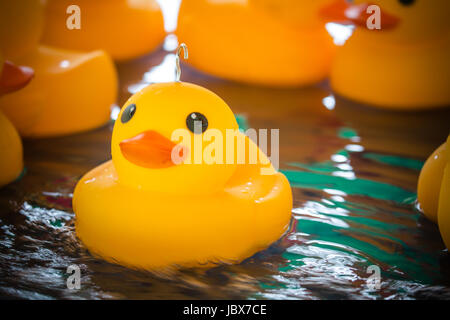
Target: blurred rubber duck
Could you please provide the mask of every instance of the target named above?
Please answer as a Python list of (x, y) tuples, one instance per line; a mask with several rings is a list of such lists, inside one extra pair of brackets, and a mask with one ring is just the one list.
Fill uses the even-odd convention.
[[(16, 129), (6, 116), (0, 110), (0, 149), (2, 152), (0, 158), (0, 187), (1, 187), (15, 180), (23, 172), (23, 152), (22, 141)], [(0, 96), (18, 90), (29, 83), (34, 74), (33, 70), (29, 68), (16, 66), (10, 62), (3, 59), (0, 52)]]
[(438, 224), (441, 235), (447, 248), (450, 248), (450, 134), (445, 144), (443, 144), (432, 153), (425, 163), (421, 171), (418, 182), (418, 201), (423, 212), (428, 219)]
[(19, 177), (23, 170), (23, 149), (20, 137), (17, 131), (13, 125), (4, 114), (0, 110), (0, 148), (2, 151), (0, 158), (0, 188), (12, 182)]
[(11, 121), (22, 136), (33, 137), (54, 136), (82, 131), (97, 127), (107, 122), (110, 116), (110, 108), (116, 100), (117, 92), (117, 75), (111, 58), (101, 50), (88, 53), (61, 50), (44, 46), (38, 44), (42, 29), (43, 4), (41, 0), (20, 0), (16, 1), (0, 1), (0, 50), (4, 53), (4, 57), (17, 65), (29, 66), (34, 70), (35, 76), (32, 82), (22, 90), (0, 97), (0, 108)]
[[(24, 54), (37, 44), (40, 34), (40, 29), (39, 27), (42, 23), (42, 15), (32, 13), (42, 11), (42, 6), (36, 1), (27, 1), (28, 10), (23, 10), (23, 17), (26, 22), (12, 33), (10, 27), (4, 28), (3, 21), (0, 22), (0, 97), (18, 90), (24, 87), (30, 82), (34, 75), (34, 71), (30, 68), (16, 65), (9, 60)], [(0, 161), (0, 187), (9, 184), (18, 178), (23, 171), (23, 148), (21, 139), (17, 130), (11, 122), (0, 109), (0, 148), (1, 152)], [(15, 6), (12, 1), (2, 1), (0, 3), (0, 18), (3, 19), (5, 14), (10, 11), (10, 8)]]
[[(45, 44), (73, 50), (80, 50), (87, 51), (101, 49), (107, 52), (116, 60), (126, 60), (138, 57), (152, 51), (161, 44), (165, 36), (164, 23), (161, 9), (155, 0), (66, 0), (47, 0), (46, 17), (42, 42)], [(71, 14), (73, 6), (80, 8), (80, 29), (70, 29), (66, 27), (66, 23), (76, 11)]]
[(331, 2), (330, 0), (311, 1), (307, 0), (226, 0), (222, 1), (200, 0), (182, 0), (176, 33), (180, 41), (188, 43), (193, 58), (189, 60), (189, 64), (201, 71), (220, 77), (246, 83), (271, 86), (300, 86), (319, 82), (328, 76), (335, 50), (333, 40), (325, 28), (325, 22), (319, 18), (320, 9)]
[[(171, 266), (210, 267), (220, 263), (238, 263), (278, 240), (288, 228), (291, 216), (292, 198), (290, 186), (284, 175), (277, 173), (263, 152), (247, 137), (240, 132), (233, 113), (225, 102), (209, 90), (193, 84), (181, 82), (150, 85), (134, 95), (125, 103), (114, 126), (112, 138), (112, 159), (89, 172), (79, 181), (74, 191), (73, 206), (76, 217), (76, 231), (78, 236), (92, 253), (110, 261), (133, 267), (147, 269), (157, 269)], [(211, 145), (204, 142), (200, 148), (195, 149), (196, 141), (209, 138), (214, 131), (225, 137), (229, 128), (248, 145), (245, 150), (235, 147), (234, 151), (235, 160), (244, 154), (246, 164), (224, 162), (195, 162), (198, 152), (204, 154)], [(191, 142), (182, 141), (177, 143), (172, 140), (173, 133), (180, 129)], [(248, 164), (249, 150), (256, 150), (260, 160), (255, 164)], [(226, 155), (227, 149), (224, 142), (217, 150), (217, 154)], [(174, 163), (173, 152), (183, 161)]]
[(369, 30), (366, 20), (376, 12), (371, 10), (368, 4), (360, 0), (355, 0), (353, 5), (335, 6), (327, 11), (327, 16), (338, 21), (349, 21), (357, 25), (354, 33), (338, 51), (331, 71), (331, 86), (335, 92), (347, 98), (382, 108), (402, 110), (420, 109), (441, 107), (450, 105), (450, 92), (448, 88), (450, 76), (450, 21), (447, 16), (450, 11), (450, 2), (445, 0), (434, 1), (418, 0), (372, 0), (369, 5), (378, 5), (380, 9), (381, 30)]

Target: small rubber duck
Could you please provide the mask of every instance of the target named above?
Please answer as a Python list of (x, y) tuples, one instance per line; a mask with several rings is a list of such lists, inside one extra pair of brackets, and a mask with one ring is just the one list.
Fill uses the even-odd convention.
[(322, 7), (330, 3), (330, 0), (311, 1), (307, 0), (251, 0), (247, 1), (237, 0), (211, 1), (207, 0), (184, 0), (181, 4), (176, 33), (180, 41), (188, 43), (193, 57), (188, 63), (199, 70), (221, 78), (253, 84), (271, 86), (300, 86), (320, 82), (328, 76), (335, 50), (335, 46), (325, 27), (325, 21), (321, 19), (319, 13)]
[(22, 0), (18, 1), (0, 1), (0, 50), (4, 53), (4, 57), (17, 65), (28, 66), (34, 70), (35, 76), (31, 84), (19, 91), (0, 97), (0, 108), (11, 121), (23, 137), (43, 137), (67, 134), (91, 129), (105, 124), (110, 119), (110, 109), (116, 100), (117, 92), (117, 77), (115, 67), (110, 57), (102, 51), (97, 51), (86, 53), (62, 50), (55, 48), (39, 45), (39, 41), (42, 28), (43, 5), (41, 0)]
[[(16, 179), (23, 172), (23, 149), (21, 139), (16, 129), (6, 116), (0, 111), (0, 149), (2, 152), (0, 159), (0, 188), (8, 184)], [(0, 96), (18, 90), (29, 83), (34, 74), (33, 70), (29, 68), (16, 66), (8, 61), (4, 61), (0, 52)]]
[(403, 110), (434, 108), (450, 105), (450, 92), (448, 88), (450, 76), (450, 23), (448, 16), (450, 9), (450, 2), (445, 0), (428, 1), (424, 0), (371, 0), (370, 5), (377, 5), (380, 10), (380, 29), (369, 29), (367, 25), (368, 19), (373, 23), (377, 9), (360, 0), (355, 0), (353, 5), (334, 7), (341, 8), (333, 13), (328, 9), (328, 17), (352, 22), (357, 26), (353, 34), (337, 52), (331, 74), (331, 86), (336, 93), (344, 97), (381, 108)]
[[(233, 113), (225, 102), (214, 93), (202, 87), (184, 82), (173, 82), (150, 85), (132, 96), (124, 105), (114, 126), (111, 145), (113, 159), (88, 172), (78, 183), (73, 194), (73, 207), (76, 217), (76, 234), (92, 253), (109, 261), (139, 269), (159, 269), (173, 266), (194, 267), (210, 267), (222, 263), (238, 263), (275, 242), (287, 231), (290, 223), (292, 204), (292, 195), (289, 183), (284, 175), (275, 171), (269, 160), (253, 141), (238, 130), (238, 125)], [(229, 129), (236, 135), (231, 138), (245, 143), (245, 148), (239, 147), (239, 142), (229, 145), (230, 140), (218, 144), (214, 152), (209, 149), (218, 134), (225, 138)], [(219, 161), (195, 160), (200, 150), (200, 157), (207, 153), (220, 156)], [(251, 163), (251, 150), (257, 151), (259, 161)], [(179, 143), (179, 137), (173, 134), (178, 131), (182, 132), (183, 139)]]
[[(3, 22), (0, 20), (0, 63), (0, 97), (18, 90), (22, 88), (28, 84), (34, 76), (34, 72), (31, 68), (14, 64), (8, 59), (13, 59), (22, 55), (35, 46), (38, 42), (40, 35), (40, 27), (42, 24), (42, 15), (38, 14), (42, 11), (42, 7), (38, 1), (26, 1), (27, 9), (22, 12), (25, 23), (13, 33), (9, 28), (3, 28)], [(23, 148), (21, 139), (16, 128), (0, 109), (0, 148), (1, 152), (0, 161), (0, 187), (7, 185), (17, 179), (23, 171)], [(0, 16), (2, 20), (6, 13), (15, 13), (18, 5), (11, 1), (0, 1)]]
[(446, 142), (434, 151), (426, 161), (421, 171), (418, 182), (418, 201), (423, 212), (428, 219), (438, 224), (441, 235), (447, 248), (450, 248), (450, 146), (450, 134)]
[(19, 177), (23, 170), (23, 149), (21, 139), (17, 131), (13, 125), (4, 114), (0, 110), (0, 148), (2, 151), (0, 158), (0, 188), (12, 182)]
[(24, 55), (28, 52), (36, 47), (40, 40), (43, 27), (43, 18), (44, 8), (41, 1), (37, 0), (29, 0), (3, 1), (0, 1), (0, 16), (2, 21), (0, 21), (0, 48), (4, 58), (10, 60)]
[[(100, 49), (110, 54), (114, 60), (128, 60), (141, 56), (154, 50), (161, 44), (165, 36), (163, 14), (156, 0), (95, 0), (48, 0), (46, 8), (46, 17), (42, 42), (47, 45), (74, 50), (90, 51)], [(66, 27), (67, 20), (72, 24), (72, 14), (79, 14), (80, 29), (70, 29)], [(72, 8), (75, 6), (79, 7), (79, 12)]]

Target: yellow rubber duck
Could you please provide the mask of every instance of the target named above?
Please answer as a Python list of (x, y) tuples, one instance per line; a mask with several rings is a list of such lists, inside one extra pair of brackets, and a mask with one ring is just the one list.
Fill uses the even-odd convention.
[(441, 235), (447, 248), (450, 248), (450, 146), (450, 134), (446, 142), (439, 147), (426, 161), (421, 171), (418, 182), (418, 201), (423, 212), (428, 219), (438, 224)]
[(23, 149), (20, 137), (16, 129), (4, 114), (0, 110), (0, 148), (2, 152), (0, 159), (0, 187), (8, 184), (16, 179), (20, 175), (23, 170)]
[[(151, 51), (161, 44), (165, 36), (164, 24), (161, 10), (156, 0), (48, 0), (46, 8), (46, 18), (42, 43), (67, 49), (88, 51), (98, 49), (102, 49), (108, 53), (116, 60), (126, 60), (138, 57)], [(72, 23), (72, 16), (79, 9), (71, 9), (74, 5), (79, 7), (80, 29), (70, 29), (66, 27), (67, 20)]]
[[(23, 171), (23, 149), (21, 139), (16, 129), (6, 116), (0, 111), (0, 150), (2, 150), (0, 161), (0, 187), (1, 187), (15, 180)], [(33, 70), (29, 68), (16, 66), (8, 61), (4, 61), (0, 52), (0, 96), (17, 90), (29, 83), (34, 74)]]
[[(225, 137), (227, 129), (238, 130), (238, 125), (231, 110), (223, 100), (205, 88), (184, 82), (150, 85), (131, 97), (124, 105), (114, 126), (112, 138), (112, 159), (89, 172), (79, 181), (74, 191), (73, 206), (76, 217), (76, 231), (78, 236), (91, 252), (109, 261), (136, 268), (157, 269), (173, 266), (196, 267), (205, 266), (210, 267), (220, 263), (238, 263), (279, 239), (289, 226), (292, 206), (292, 196), (289, 184), (285, 176), (275, 171), (267, 158), (253, 142), (237, 130), (237, 136), (244, 139), (248, 148), (244, 151), (235, 144), (234, 160), (243, 154), (248, 158), (247, 150), (258, 150), (260, 161), (256, 164), (240, 164), (227, 162), (219, 163), (194, 162), (199, 149), (201, 155), (212, 145), (203, 143), (201, 148), (195, 150), (195, 141), (208, 138), (213, 132), (220, 133)], [(171, 141), (172, 133), (179, 128), (186, 133), (191, 143)], [(184, 161), (175, 165), (171, 154), (174, 149)], [(224, 144), (215, 151), (224, 155), (229, 151)], [(200, 130), (195, 131), (195, 121), (199, 123)], [(263, 175), (261, 168), (268, 170)]]
[(450, 75), (450, 23), (448, 16), (450, 9), (450, 2), (446, 0), (427, 1), (423, 0), (375, 0), (370, 2), (371, 5), (377, 5), (380, 9), (381, 30), (368, 30), (367, 21), (374, 13), (364, 1), (355, 0), (353, 5), (349, 5), (340, 12), (334, 12), (334, 17), (339, 20), (348, 20), (357, 25), (354, 33), (336, 55), (331, 74), (331, 86), (335, 92), (347, 98), (382, 108), (402, 110), (420, 109), (441, 107), (450, 105), (450, 93), (448, 86)]
[(188, 61), (194, 67), (203, 72), (235, 81), (268, 86), (300, 86), (319, 82), (328, 76), (335, 50), (332, 37), (327, 32), (324, 21), (319, 18), (319, 13), (322, 7), (328, 4), (331, 0), (228, 0), (220, 1), (198, 0), (184, 0), (181, 4), (176, 33), (180, 41), (188, 43), (193, 58)]
[[(27, 1), (28, 10), (22, 10), (23, 18), (26, 22), (12, 32), (11, 27), (16, 27), (16, 24), (6, 27), (6, 23), (10, 20), (0, 21), (0, 97), (18, 90), (24, 87), (30, 82), (34, 75), (34, 71), (31, 68), (17, 65), (8, 60), (16, 58), (24, 54), (38, 43), (42, 21), (42, 15), (38, 14), (42, 11), (42, 6), (36, 1)], [(0, 148), (1, 152), (0, 161), (0, 187), (8, 184), (16, 179), (23, 171), (23, 148), (21, 139), (17, 130), (4, 113), (0, 110)], [(12, 1), (0, 1), (0, 18), (3, 20), (5, 15), (15, 11), (11, 8), (16, 8)]]
[(17, 65), (31, 66), (35, 73), (34, 79), (26, 88), (4, 96), (0, 98), (0, 108), (11, 121), (22, 136), (31, 137), (39, 137), (61, 135), (85, 130), (100, 126), (109, 120), (110, 108), (116, 100), (117, 92), (117, 75), (111, 58), (105, 53), (101, 51), (86, 53), (62, 50), (37, 44), (41, 36), (43, 11), (42, 0), (21, 0), (17, 1), (0, 1), (0, 50), (4, 53), (4, 57)]

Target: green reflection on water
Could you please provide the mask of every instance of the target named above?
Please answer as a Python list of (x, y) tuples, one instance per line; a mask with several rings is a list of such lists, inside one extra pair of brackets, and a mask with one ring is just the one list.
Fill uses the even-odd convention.
[(242, 131), (246, 131), (249, 127), (248, 123), (247, 118), (245, 115), (241, 114), (236, 114), (235, 117), (238, 124), (240, 130)]
[(286, 175), (291, 184), (292, 187), (314, 189), (318, 190), (329, 189), (334, 189), (339, 190), (351, 195), (359, 195), (371, 197), (377, 199), (395, 201), (401, 203), (413, 203), (416, 194), (396, 186), (385, 183), (362, 179), (357, 178), (353, 179), (349, 179), (337, 176), (327, 175), (312, 172), (308, 172), (293, 170), (282, 170), (281, 172)]
[(343, 127), (339, 129), (338, 134), (339, 137), (344, 139), (348, 139), (353, 138), (358, 136), (357, 132), (354, 129), (346, 127)]
[(393, 166), (402, 167), (410, 169), (420, 171), (424, 163), (424, 162), (419, 160), (403, 157), (397, 156), (387, 155), (375, 153), (368, 153), (363, 153), (363, 158), (369, 159), (380, 163)]
[[(334, 154), (340, 156), (328, 161), (309, 164), (296, 162), (287, 164), (295, 169), (280, 170), (289, 180), (293, 188), (320, 191), (316, 197), (326, 197), (320, 201), (305, 201), (302, 206), (293, 210), (293, 214), (298, 223), (293, 233), (300, 236), (302, 240), (287, 248), (281, 256), (287, 261), (278, 267), (279, 272), (287, 278), (299, 270), (306, 270), (306, 275), (311, 268), (319, 270), (317, 274), (323, 274), (324, 281), (340, 276), (339, 272), (350, 278), (357, 274), (366, 274), (367, 266), (375, 264), (382, 268), (382, 281), (413, 284), (432, 284), (439, 276), (439, 252), (430, 251), (425, 247), (410, 245), (409, 240), (420, 236), (420, 228), (418, 224), (420, 213), (414, 210), (413, 205), (416, 199), (416, 193), (392, 184), (356, 177), (350, 164), (353, 151), (339, 150)], [(404, 157), (366, 152), (358, 152), (362, 157), (383, 165), (418, 170), (424, 165), (421, 161)], [(343, 139), (359, 139), (357, 131), (343, 126), (336, 134)], [(282, 293), (287, 283), (279, 282), (278, 291), (274, 285), (261, 284), (263, 288), (272, 292)], [(302, 287), (301, 281), (290, 284), (291, 288)], [(377, 293), (368, 293), (368, 297), (376, 297)], [(336, 262), (330, 263), (326, 260), (337, 258)], [(332, 274), (337, 267), (340, 271)], [(328, 194), (330, 189), (336, 193)], [(400, 286), (396, 290), (400, 292)]]

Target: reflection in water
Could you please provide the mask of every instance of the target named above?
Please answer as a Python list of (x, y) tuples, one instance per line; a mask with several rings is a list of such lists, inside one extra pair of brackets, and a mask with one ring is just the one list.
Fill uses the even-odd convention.
[(334, 23), (326, 23), (326, 28), (328, 32), (333, 38), (335, 44), (340, 46), (344, 45), (347, 40), (352, 34), (354, 29), (354, 25), (345, 25)]
[(172, 82), (176, 81), (176, 55), (170, 52), (175, 51), (178, 47), (178, 40), (175, 34), (170, 34), (166, 36), (163, 46), (163, 50), (167, 52), (164, 57), (161, 63), (155, 66), (153, 66), (146, 72), (144, 74), (141, 81), (128, 86), (128, 91), (130, 94), (134, 94), (149, 85), (153, 83), (157, 83)]
[[(294, 217), (297, 221), (296, 228), (289, 236), (293, 243), (282, 255), (287, 261), (280, 269), (282, 276), (278, 278), (284, 287), (273, 288), (269, 293), (265, 292), (263, 296), (270, 298), (307, 298), (313, 296), (317, 298), (398, 298), (410, 295), (443, 294), (448, 298), (450, 290), (433, 285), (441, 277), (439, 249), (433, 253), (420, 241), (424, 236), (418, 226), (422, 219), (419, 212), (409, 213), (416, 197), (414, 193), (394, 185), (376, 181), (376, 175), (371, 180), (358, 177), (349, 163), (353, 157), (374, 161), (378, 164), (399, 166), (411, 170), (420, 170), (422, 162), (414, 159), (364, 152), (364, 147), (354, 143), (347, 145), (345, 149), (338, 151), (331, 157), (331, 161), (309, 164), (291, 163), (297, 170), (284, 170), (292, 185), (299, 188), (294, 191), (315, 199), (306, 201), (300, 206), (293, 209)], [(381, 290), (373, 292), (364, 284), (370, 274), (365, 272), (370, 265), (378, 265), (382, 271)], [(354, 140), (358, 135), (352, 128), (342, 128), (337, 132), (341, 138)], [(324, 280), (324, 273), (330, 282), (328, 293), (319, 283)], [(323, 292), (317, 296), (317, 291)]]
[[(282, 299), (412, 298), (429, 297), (450, 298), (449, 288), (436, 285), (446, 279), (446, 273), (441, 270), (441, 256), (443, 247), (436, 228), (423, 219), (417, 211), (412, 211), (415, 192), (379, 180), (383, 177), (373, 174), (369, 177), (353, 168), (361, 166), (361, 160), (367, 166), (383, 167), (392, 165), (403, 166), (404, 170), (419, 170), (410, 164), (416, 161), (396, 161), (392, 155), (386, 160), (383, 155), (365, 151), (355, 129), (340, 126), (335, 132), (347, 148), (336, 151), (331, 159), (320, 162), (306, 163), (292, 162), (284, 172), (294, 188), (293, 222), (289, 233), (269, 249), (259, 253), (238, 265), (222, 266), (212, 269), (167, 270), (159, 273), (132, 270), (91, 257), (75, 237), (71, 204), (72, 191), (77, 179), (60, 179), (43, 187), (44, 191), (27, 195), (23, 203), (10, 202), (11, 212), (1, 214), (0, 243), (0, 295), (36, 299), (65, 298), (115, 299), (120, 298), (259, 298)], [(65, 282), (67, 278), (66, 267), (72, 264), (80, 265), (82, 277), (80, 292), (66, 289)], [(371, 264), (381, 267), (381, 290), (373, 291), (367, 285), (367, 269)], [(240, 114), (237, 119), (242, 129), (248, 128), (248, 119)], [(424, 233), (424, 227), (436, 229)], [(340, 174), (342, 172), (352, 173), (351, 177)]]
[[(365, 106), (349, 100), (337, 95), (336, 98), (335, 112), (336, 116), (351, 127), (351, 130), (357, 130), (359, 134), (365, 137), (365, 145), (366, 149), (375, 150), (382, 150), (386, 153), (396, 154), (401, 150), (415, 156), (419, 157), (424, 154), (430, 154), (447, 138), (450, 128), (449, 122), (450, 116), (450, 108), (424, 111), (415, 111), (403, 112), (388, 110), (382, 110)], [(381, 140), (390, 142), (381, 144)]]
[(110, 116), (111, 120), (115, 121), (117, 118), (119, 114), (121, 109), (118, 105), (112, 107)]
[(175, 30), (177, 26), (177, 21), (178, 13), (181, 2), (181, 0), (157, 0), (157, 1), (161, 8), (163, 14), (164, 20), (164, 25), (165, 31), (169, 33), (175, 31)]
[(333, 110), (335, 108), (335, 104), (336, 104), (334, 96), (332, 94), (322, 99), (322, 102), (325, 107), (329, 110)]
[(177, 49), (178, 45), (178, 39), (176, 35), (174, 34), (170, 34), (166, 36), (163, 46), (163, 49), (166, 51), (174, 51)]
[(176, 79), (175, 75), (176, 65), (176, 55), (171, 53), (165, 56), (161, 64), (151, 68), (149, 71), (144, 74), (142, 81), (136, 84), (130, 85), (128, 88), (129, 93), (133, 94), (148, 86), (149, 84), (153, 83), (168, 82), (172, 82)]
[(175, 81), (175, 69), (176, 67), (175, 56), (172, 52), (176, 50), (178, 46), (178, 40), (175, 34), (173, 33), (176, 29), (177, 25), (178, 13), (181, 2), (181, 0), (157, 0), (157, 1), (161, 8), (164, 19), (164, 26), (165, 30), (168, 34), (164, 41), (163, 48), (167, 53), (162, 61), (159, 65), (153, 66), (148, 71), (144, 73), (143, 79), (139, 82), (128, 86), (128, 92), (132, 95), (152, 83), (172, 82)]

